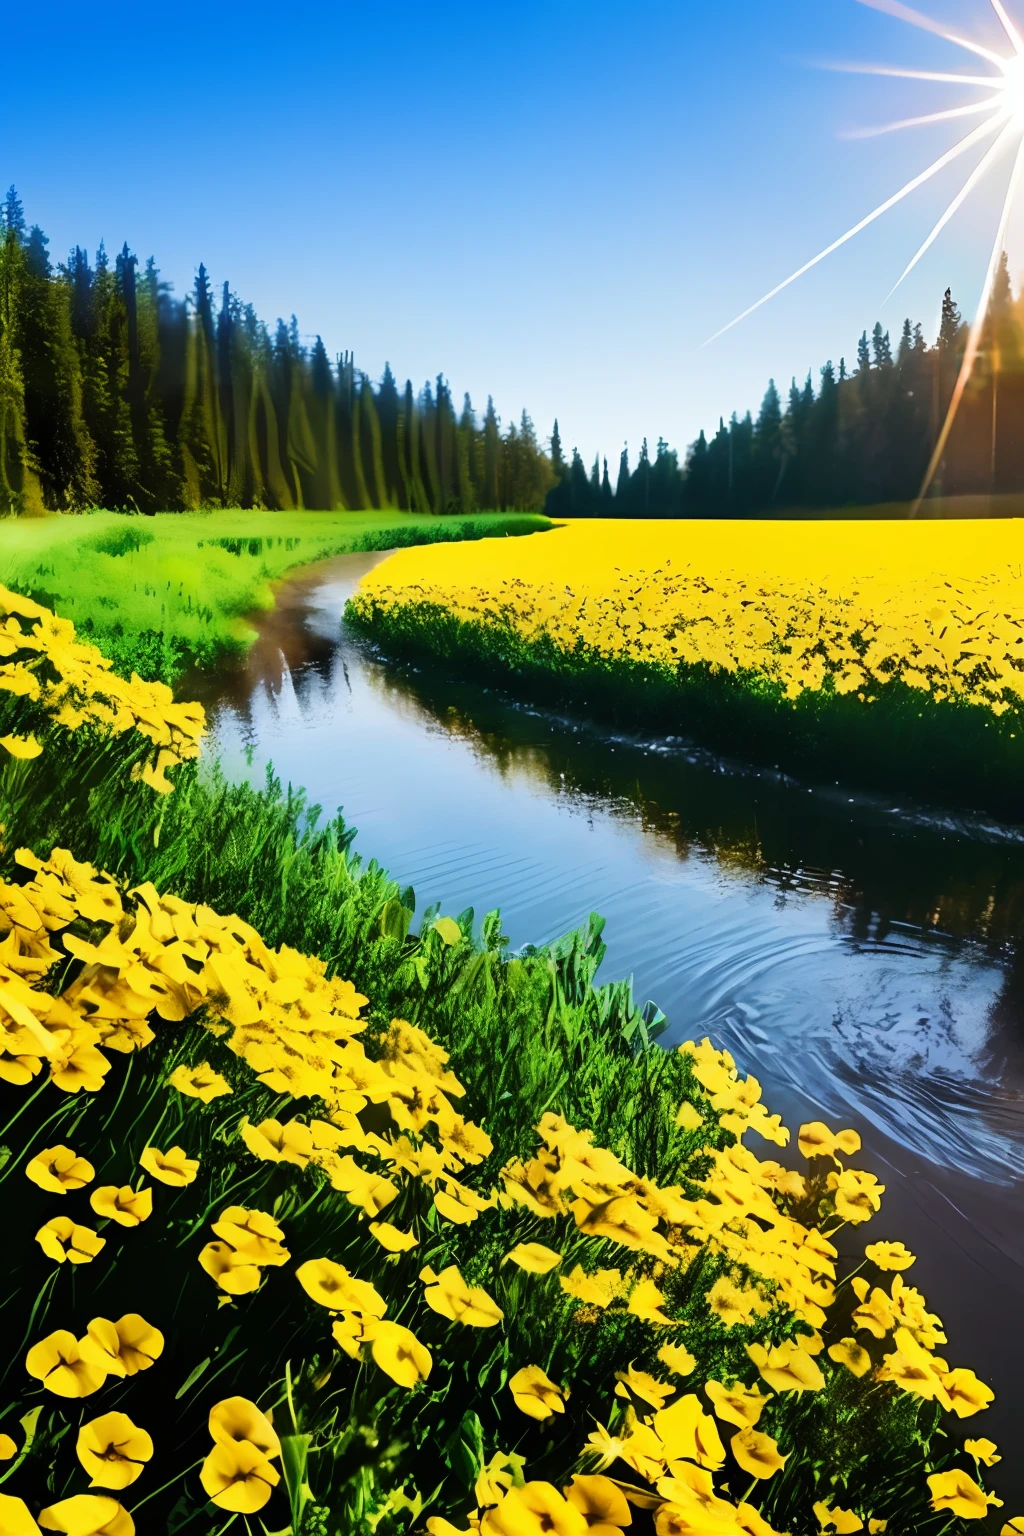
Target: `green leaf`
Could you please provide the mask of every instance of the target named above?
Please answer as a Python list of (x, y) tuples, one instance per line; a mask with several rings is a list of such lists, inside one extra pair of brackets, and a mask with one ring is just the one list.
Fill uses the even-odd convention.
[(480, 1419), (474, 1411), (467, 1411), (463, 1416), (458, 1427), (445, 1448), (446, 1460), (456, 1478), (468, 1489), (473, 1486), (484, 1464), (483, 1429)]
[(311, 1436), (307, 1434), (296, 1434), (281, 1438), (281, 1451), (282, 1469), (290, 1503), (293, 1531), (299, 1532), (304, 1506), (313, 1497), (306, 1479), (306, 1474)]
[(413, 914), (398, 898), (391, 898), (382, 908), (380, 918), (380, 929), (383, 937), (404, 940), (409, 930)]
[(175, 1400), (182, 1398), (187, 1392), (199, 1379), (210, 1365), (212, 1357), (207, 1357), (193, 1370), (175, 1395)]

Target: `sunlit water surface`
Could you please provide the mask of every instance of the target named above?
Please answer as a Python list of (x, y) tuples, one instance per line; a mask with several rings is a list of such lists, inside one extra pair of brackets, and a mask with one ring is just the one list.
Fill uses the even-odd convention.
[(552, 939), (598, 911), (607, 918), (605, 978), (632, 974), (639, 997), (654, 999), (669, 1019), (666, 1044), (707, 1034), (761, 1080), (767, 1102), (792, 1125), (819, 1116), (861, 1131), (864, 1162), (889, 1185), (872, 1236), (904, 1239), (922, 1258), (911, 1276), (948, 1324), (950, 1363), (972, 1365), (998, 1392), (996, 1407), (963, 1427), (1002, 1442), (1001, 1490), (1024, 1503), (1024, 1323), (1024, 960), (1017, 960), (1024, 923), (1024, 838), (1001, 827), (974, 824), (726, 763), (678, 740), (620, 738), (524, 706), (494, 691), (391, 665), (343, 630), (341, 612), (359, 577), (383, 556), (367, 554), (331, 561), (286, 583), (244, 670), (204, 683), (216, 743), (230, 772), (261, 779), (266, 765), (358, 828), (357, 848), (415, 887), (420, 908), (437, 900), (450, 913), (500, 907), (513, 946)]

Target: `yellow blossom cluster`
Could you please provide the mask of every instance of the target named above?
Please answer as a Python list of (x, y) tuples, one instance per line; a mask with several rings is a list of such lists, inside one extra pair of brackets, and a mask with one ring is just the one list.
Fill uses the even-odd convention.
[[(48, 1064), (58, 1093), (100, 1091), (111, 1064), (104, 1052), (145, 1050), (161, 1026), (196, 1017), (238, 1084), (260, 1083), (276, 1096), (306, 1101), (301, 1113), (259, 1121), (233, 1118), (226, 1132), (251, 1159), (312, 1171), (348, 1202), (387, 1257), (477, 1222), (502, 1225), (504, 1255), (488, 1273), (517, 1278), (585, 1322), (608, 1316), (649, 1330), (644, 1360), (614, 1373), (608, 1414), (579, 1451), (583, 1472), (566, 1488), (526, 1480), (509, 1459), (483, 1477), (469, 1529), (495, 1536), (629, 1526), (631, 1506), (653, 1511), (658, 1536), (774, 1536), (754, 1505), (727, 1494), (737, 1467), (756, 1484), (774, 1478), (793, 1453), (771, 1413), (791, 1395), (820, 1392), (844, 1370), (966, 1418), (987, 1407), (993, 1393), (971, 1373), (938, 1357), (943, 1325), (904, 1277), (915, 1257), (899, 1242), (869, 1243), (865, 1259), (890, 1283), (838, 1279), (836, 1232), (868, 1221), (880, 1207), (883, 1185), (845, 1162), (861, 1148), (857, 1133), (810, 1121), (797, 1134), (806, 1172), (759, 1160), (744, 1142), (753, 1133), (783, 1149), (790, 1133), (762, 1104), (760, 1085), (707, 1040), (682, 1045), (700, 1097), (680, 1105), (675, 1123), (694, 1137), (694, 1174), (671, 1186), (635, 1173), (617, 1154), (551, 1110), (537, 1124), (538, 1150), (501, 1166), (496, 1188), (475, 1188), (474, 1173), (494, 1150), (488, 1134), (455, 1107), (466, 1094), (444, 1050), (417, 1026), (397, 1018), (366, 1050), (363, 996), (316, 960), (284, 947), (272, 952), (249, 924), (142, 886), (131, 893), (59, 849), (46, 861), (19, 852), (26, 883), (0, 885), (0, 1077), (24, 1087)], [(310, 1303), (326, 1312), (338, 1353), (370, 1363), (407, 1392), (423, 1387), (436, 1364), (420, 1333), (388, 1313), (468, 1329), (505, 1329), (507, 1318), (485, 1275), (466, 1278), (458, 1264), (422, 1265), (399, 1299), (326, 1253), (298, 1264), (293, 1276)], [(159, 1360), (164, 1337), (138, 1313), (92, 1319), (82, 1336), (62, 1327), (31, 1344), (24, 1362), (28, 1374), (58, 1398), (80, 1399)], [(200, 1482), (214, 1505), (241, 1515), (261, 1509), (277, 1486), (280, 1445), (268, 1418), (249, 1399), (231, 1398), (215, 1408)], [(209, 1238), (194, 1256), (229, 1305), (269, 1284), (292, 1263), (287, 1221), (255, 1205), (213, 1204)], [(36, 1151), (23, 1167), (29, 1181), (56, 1202), (76, 1196), (109, 1228), (135, 1229), (154, 1214), (154, 1190), (140, 1181), (99, 1185), (89, 1156), (61, 1142)], [(127, 1488), (152, 1454), (152, 1441), (127, 1416), (110, 1413), (81, 1427), (78, 1457), (101, 1489)], [(672, 1297), (695, 1276), (720, 1339), (739, 1329), (734, 1368), (687, 1391), (677, 1384), (698, 1370)], [(568, 1412), (569, 1384), (535, 1361), (519, 1358), (507, 1375), (508, 1400), (517, 1412), (540, 1422)], [(40, 1227), (35, 1240), (57, 1266), (101, 1262), (106, 1236), (60, 1212)], [(132, 1532), (131, 1515), (105, 1494), (87, 1496), (104, 1510), (66, 1500), (39, 1516), (42, 1529)], [(203, 1060), (178, 1063), (166, 1077), (166, 1090), (205, 1107), (234, 1094), (225, 1073)], [(965, 1470), (931, 1477), (933, 1509), (980, 1517), (994, 1501)], [(156, 1184), (182, 1190), (201, 1176), (200, 1162), (179, 1146), (148, 1146), (137, 1161)], [(860, 1530), (862, 1515), (823, 1503), (817, 1517), (825, 1532)], [(71, 981), (57, 997), (41, 987), (58, 962), (71, 962)], [(990, 1440), (967, 1442), (977, 1467), (999, 1459)], [(396, 1225), (383, 1215), (393, 1205), (422, 1212), (425, 1198), (431, 1210)], [(46, 1518), (81, 1520), (105, 1513), (104, 1525), (46, 1524)], [(537, 1241), (538, 1222), (558, 1239)], [(648, 1368), (655, 1358), (674, 1382)]]
[(657, 523), (587, 520), (532, 537), (400, 551), (364, 578), (353, 609), (367, 618), (418, 605), (439, 606), (464, 622), (508, 628), (527, 643), (543, 638), (568, 654), (585, 650), (607, 659), (651, 664), (664, 669), (699, 666), (765, 680), (789, 700), (826, 687), (871, 703), (879, 687), (896, 680), (934, 700), (960, 699), (1002, 713), (1024, 701), (1024, 542), (1019, 525), (1002, 524), (986, 539), (987, 524)]
[[(0, 689), (35, 705), (57, 724), (74, 731), (89, 726), (114, 735), (134, 730), (156, 749), (150, 761), (139, 764), (133, 774), (159, 793), (168, 793), (174, 788), (166, 770), (198, 755), (206, 718), (201, 704), (177, 702), (166, 684), (144, 681), (134, 674), (128, 682), (115, 673), (109, 660), (95, 647), (77, 640), (74, 626), (40, 604), (0, 587)], [(35, 734), (0, 736), (0, 744), (11, 756), (32, 759), (43, 750)]]

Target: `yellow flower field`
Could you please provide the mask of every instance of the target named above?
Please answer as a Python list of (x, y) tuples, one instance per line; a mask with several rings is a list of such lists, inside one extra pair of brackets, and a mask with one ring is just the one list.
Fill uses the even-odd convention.
[(584, 648), (600, 656), (672, 669), (701, 666), (763, 682), (790, 700), (825, 689), (874, 702), (879, 688), (897, 680), (936, 701), (956, 699), (1002, 714), (1024, 698), (1024, 522), (1014, 520), (926, 522), (640, 522), (611, 520), (572, 523), (543, 536), (401, 550), (365, 578), (353, 607), (366, 618), (421, 604), (439, 605), (463, 621), (510, 627), (526, 643), (543, 637), (568, 653)]

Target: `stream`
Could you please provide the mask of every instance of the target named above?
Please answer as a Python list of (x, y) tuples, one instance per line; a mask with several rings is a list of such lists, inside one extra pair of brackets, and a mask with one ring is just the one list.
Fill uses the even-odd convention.
[[(971, 1365), (998, 1393), (990, 1411), (964, 1422), (965, 1433), (997, 1440), (1004, 1459), (990, 1476), (1006, 1501), (1003, 1519), (1024, 1507), (1024, 832), (858, 794), (840, 785), (812, 785), (718, 758), (681, 739), (620, 736), (530, 707), (496, 691), (389, 662), (343, 629), (341, 611), (362, 575), (384, 555), (341, 556), (283, 582), (245, 663), (190, 688), (210, 709), (213, 744), (230, 773), (262, 781), (266, 765), (358, 829), (356, 848), (415, 889), (419, 910), (438, 900), (446, 913), (499, 908), (513, 947), (553, 939), (597, 911), (607, 917), (604, 979), (633, 975), (638, 1001), (653, 999), (668, 1017), (665, 1045), (708, 1035), (762, 1082), (766, 1103), (793, 1128), (814, 1117), (859, 1130), (866, 1147), (855, 1163), (876, 1172), (888, 1190), (862, 1240), (903, 1239), (920, 1258), (908, 1276), (946, 1323), (950, 1365)], [(753, 1150), (769, 1158), (775, 1151), (752, 1136)]]

